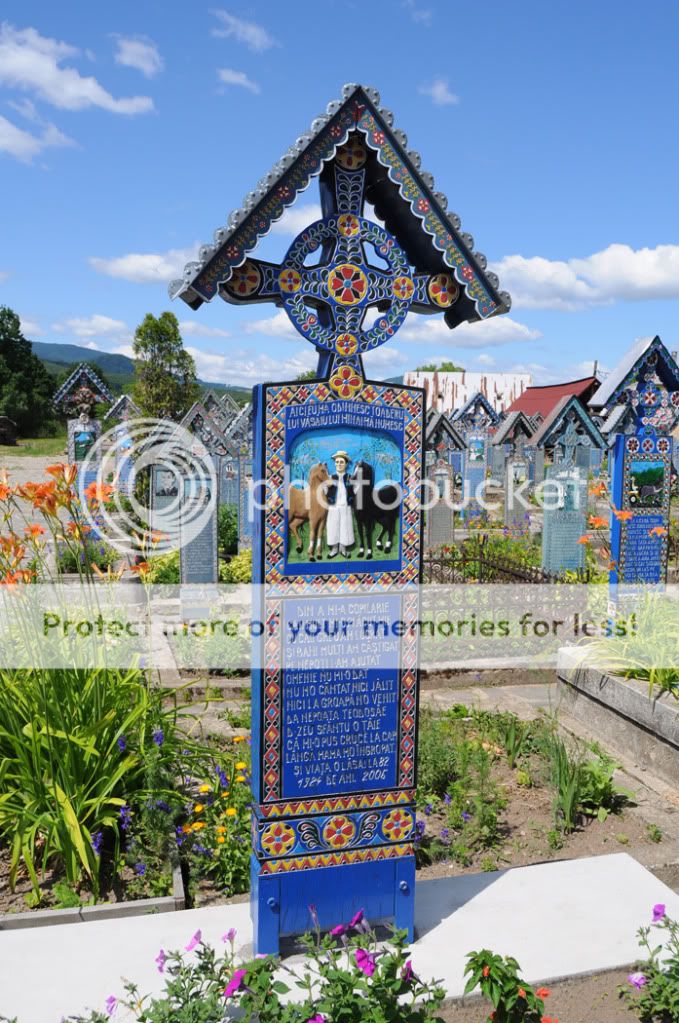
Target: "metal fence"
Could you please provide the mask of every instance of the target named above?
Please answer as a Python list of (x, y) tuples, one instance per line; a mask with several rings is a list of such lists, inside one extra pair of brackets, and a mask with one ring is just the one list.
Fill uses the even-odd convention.
[[(485, 544), (481, 543), (470, 548), (462, 547), (449, 547), (444, 550), (430, 551), (425, 554), (423, 561), (423, 582), (428, 583), (452, 584), (469, 582), (490, 583), (509, 583), (550, 584), (564, 581), (564, 575), (550, 573), (528, 562), (492, 554), (484, 549)], [(585, 570), (578, 574), (578, 581), (585, 582), (589, 581), (589, 572)]]

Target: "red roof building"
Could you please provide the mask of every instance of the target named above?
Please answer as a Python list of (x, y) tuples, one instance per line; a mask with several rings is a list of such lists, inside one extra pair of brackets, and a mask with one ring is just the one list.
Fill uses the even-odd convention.
[(585, 407), (601, 384), (595, 375), (572, 381), (553, 385), (527, 387), (523, 392), (507, 409), (507, 414), (520, 411), (529, 417), (539, 413), (544, 421), (560, 401), (564, 397), (576, 396)]

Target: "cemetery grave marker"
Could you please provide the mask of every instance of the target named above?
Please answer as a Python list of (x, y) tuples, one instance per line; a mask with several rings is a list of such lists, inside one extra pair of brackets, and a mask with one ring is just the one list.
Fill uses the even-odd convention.
[(128, 495), (133, 492), (135, 484), (135, 468), (132, 456), (133, 444), (128, 425), (130, 419), (140, 417), (141, 413), (137, 405), (129, 395), (125, 394), (120, 396), (104, 417), (104, 422), (116, 422), (120, 424), (114, 431), (113, 442), (115, 446), (116, 466), (116, 475), (114, 484), (121, 493)]
[[(427, 413), (425, 433), (425, 443), (427, 475), (433, 485), (425, 496), (428, 506), (425, 513), (426, 535), (426, 546), (431, 547), (451, 543), (454, 539), (454, 522), (455, 480), (454, 457), (462, 454), (466, 446), (463, 438), (444, 414), (430, 408)], [(433, 503), (436, 493), (440, 499)]]
[(580, 540), (587, 528), (588, 471), (578, 459), (578, 451), (587, 451), (587, 466), (589, 466), (589, 452), (594, 449), (601, 450), (605, 447), (605, 441), (593, 420), (575, 396), (564, 396), (555, 407), (530, 441), (530, 447), (543, 455), (546, 448), (554, 452), (554, 464), (546, 469), (546, 479), (555, 485), (545, 488), (545, 503), (543, 511), (542, 566), (546, 571), (556, 574), (566, 571), (582, 571), (585, 566), (585, 546)]
[[(91, 483), (97, 481), (100, 462), (99, 440), (102, 432), (101, 422), (93, 417), (96, 403), (107, 404), (113, 402), (113, 396), (109, 389), (89, 366), (83, 363), (77, 366), (57, 391), (53, 399), (54, 406), (58, 409), (78, 413), (77, 418), (68, 418), (67, 423), (67, 439), (69, 464), (80, 464), (76, 486), (82, 501), (85, 501), (84, 492)], [(86, 469), (81, 468), (84, 462), (88, 463)]]
[(612, 454), (611, 493), (612, 504), (611, 535), (612, 568), (609, 576), (614, 601), (617, 597), (619, 584), (638, 585), (664, 583), (667, 573), (672, 456), (672, 430), (679, 419), (679, 367), (659, 337), (638, 341), (603, 383), (589, 404), (595, 409), (608, 409), (611, 415), (617, 403), (622, 402), (630, 409), (635, 429), (633, 434), (616, 433)]
[[(484, 270), (486, 260), (473, 254), (430, 176), (418, 174), (419, 155), (405, 152), (405, 136), (392, 130), (392, 115), (381, 109), (376, 91), (353, 84), (292, 148), (228, 222), (170, 290), (194, 308), (218, 295), (235, 304), (268, 301), (281, 305), (297, 329), (319, 352), (316, 380), (265, 384), (255, 388), (255, 472), (269, 489), (255, 520), (254, 580), (262, 585), (255, 615), (266, 633), (255, 643), (253, 681), (253, 768), (254, 806), (251, 902), (257, 953), (277, 952), (280, 935), (304, 932), (311, 924), (308, 905), (313, 902), (322, 929), (349, 918), (361, 907), (370, 920), (392, 918), (413, 937), (415, 863), (413, 854), (418, 672), (417, 614), (421, 551), (421, 494), (424, 428), (424, 391), (365, 379), (362, 355), (391, 339), (411, 308), (424, 313), (443, 312), (449, 326), (507, 311), (510, 300)], [(254, 258), (252, 249), (315, 175), (320, 179), (322, 217), (299, 234), (279, 265)], [(385, 221), (386, 229), (363, 217), (367, 194)], [(379, 638), (361, 629), (378, 615), (385, 627)], [(381, 313), (371, 327), (364, 325), (365, 312), (376, 305)], [(342, 633), (309, 627), (348, 621)], [(309, 265), (306, 257), (320, 248), (322, 261)], [(369, 262), (373, 246), (382, 262), (379, 268)], [(294, 646), (292, 625), (305, 641)], [(286, 485), (288, 476), (307, 488)]]

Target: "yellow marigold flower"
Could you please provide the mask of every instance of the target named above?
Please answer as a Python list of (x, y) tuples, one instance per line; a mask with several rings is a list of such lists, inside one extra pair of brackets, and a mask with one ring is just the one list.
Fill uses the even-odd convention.
[(242, 782), (241, 783), (246, 781), (246, 779), (244, 775), (238, 775), (235, 780), (238, 782)]
[(224, 834), (226, 831), (226, 827), (222, 825), (220, 825), (216, 827), (216, 832), (219, 834)]
[(185, 835), (186, 834), (190, 833), (192, 829), (191, 827), (192, 826), (187, 824), (183, 826), (182, 831)]
[(224, 844), (226, 840), (225, 839), (223, 836), (219, 836), (217, 840), (218, 844)]
[(229, 790), (226, 790), (221, 793), (221, 798), (228, 798), (229, 794)]
[(204, 822), (195, 822), (192, 826), (192, 830), (195, 831), (199, 830), (206, 827), (206, 823)]
[(241, 771), (242, 771), (246, 770), (247, 766), (246, 762), (240, 761), (235, 765), (236, 770)]
[(231, 807), (227, 809), (226, 814), (227, 816), (232, 817), (237, 815), (237, 812), (235, 808)]
[(234, 743), (239, 743), (245, 741), (245, 737), (240, 735), (239, 736), (235, 736), (233, 740)]
[(207, 793), (211, 791), (211, 786), (207, 784), (204, 784), (199, 787), (199, 792), (203, 793)]
[(194, 812), (196, 813), (200, 813), (205, 809), (204, 804), (197, 803), (194, 807)]

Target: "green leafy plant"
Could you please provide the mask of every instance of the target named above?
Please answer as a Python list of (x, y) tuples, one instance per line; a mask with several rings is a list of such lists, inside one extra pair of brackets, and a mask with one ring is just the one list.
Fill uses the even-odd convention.
[[(642, 1023), (675, 1023), (679, 1016), (679, 923), (669, 918), (664, 904), (657, 904), (652, 910), (652, 925), (638, 929), (639, 945), (647, 951), (648, 959), (638, 965), (638, 970), (628, 975), (628, 985), (619, 989), (619, 994)], [(657, 945), (651, 945), (651, 933), (660, 940)]]
[(220, 582), (227, 584), (237, 584), (250, 583), (252, 580), (252, 553), (251, 549), (245, 549), (238, 554), (231, 558), (229, 562), (220, 564), (219, 576)]
[(550, 995), (546, 988), (540, 988), (536, 990), (519, 976), (520, 967), (517, 961), (510, 957), (503, 957), (483, 948), (483, 951), (469, 953), (467, 957), (468, 961), (464, 971), (467, 980), (465, 988), (465, 995), (469, 993), (478, 985), (483, 996), (491, 1002), (494, 1011), (486, 1018), (493, 1023), (541, 1023), (544, 1017), (544, 999)]
[(219, 506), (218, 517), (218, 541), (220, 554), (229, 556), (236, 554), (238, 547), (238, 512), (236, 506), (229, 504), (223, 504)]

